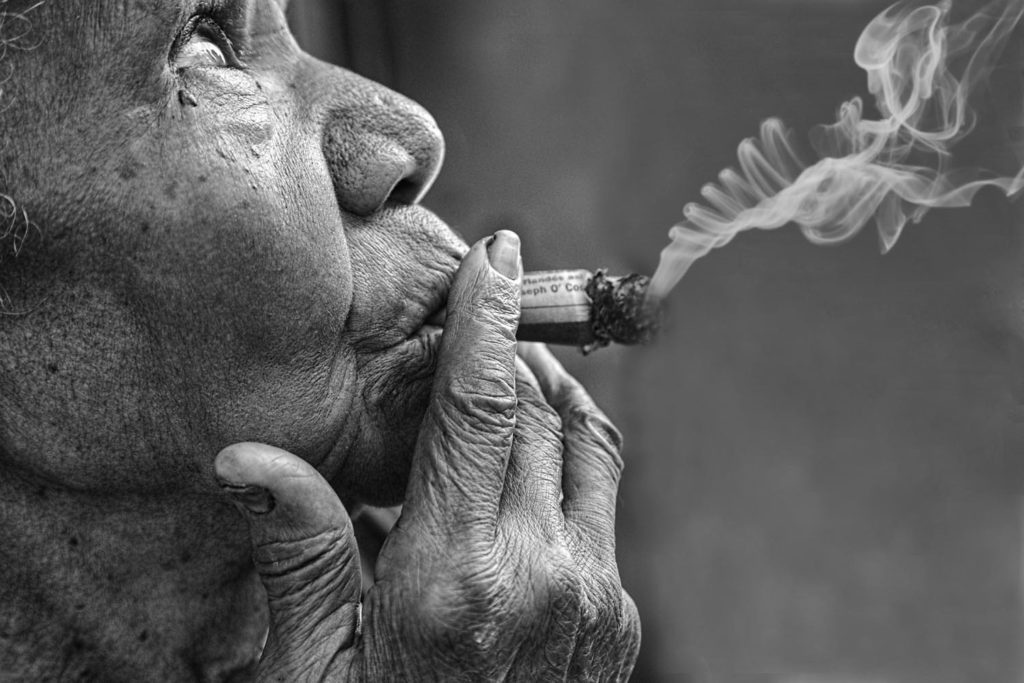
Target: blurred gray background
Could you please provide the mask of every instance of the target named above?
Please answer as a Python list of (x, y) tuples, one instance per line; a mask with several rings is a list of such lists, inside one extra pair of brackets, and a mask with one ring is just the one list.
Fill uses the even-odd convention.
[[(559, 353), (625, 432), (627, 464), (619, 511), (619, 555), (623, 580), (642, 610), (645, 643), (634, 680), (699, 683), (1005, 683), (1022, 680), (1022, 547), (1024, 536), (1022, 261), (1019, 207), (994, 192), (982, 192), (973, 208), (931, 214), (883, 258), (870, 230), (838, 248), (811, 247), (794, 229), (745, 235), (696, 264), (670, 302), (671, 329), (648, 349), (607, 349), (585, 359), (572, 349)], [(303, 0), (289, 12), (304, 47), (410, 95), (433, 112), (447, 138), (446, 168), (425, 203), (472, 240), (505, 226), (521, 232), (527, 269), (581, 267), (650, 272), (682, 207), (723, 167), (735, 163), (735, 145), (768, 116), (779, 115), (798, 132), (833, 119), (838, 103), (867, 89), (851, 53), (860, 30), (887, 2), (841, 0)], [(1005, 129), (983, 130), (977, 156), (996, 155), (1006, 148)]]

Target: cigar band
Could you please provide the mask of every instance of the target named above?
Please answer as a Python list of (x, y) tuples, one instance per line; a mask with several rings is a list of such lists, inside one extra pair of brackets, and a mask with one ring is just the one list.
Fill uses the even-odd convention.
[(592, 276), (591, 272), (582, 269), (562, 271), (536, 271), (524, 273), (522, 283), (522, 319), (534, 324), (584, 322), (591, 318), (591, 299), (585, 290)]

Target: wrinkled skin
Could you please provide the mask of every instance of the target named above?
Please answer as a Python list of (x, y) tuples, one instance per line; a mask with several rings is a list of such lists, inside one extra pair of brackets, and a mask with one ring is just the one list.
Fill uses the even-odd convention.
[[(616, 680), (628, 677), (640, 638), (635, 609), (619, 583), (614, 556), (614, 500), (621, 466), (617, 433), (573, 379), (542, 348), (516, 351), (518, 240), (508, 232), (468, 249), (440, 220), (417, 204), (440, 169), (444, 144), (429, 114), (395, 93), (301, 53), (286, 28), (281, 0), (225, 0), (198, 7), (191, 0), (59, 0), (31, 10), (28, 49), (11, 49), (1, 117), (4, 190), (33, 221), (27, 239), (5, 242), (0, 278), (5, 304), (0, 336), (0, 673), (41, 680)], [(406, 505), (377, 562), (377, 579), (360, 608), (359, 553), (342, 502)], [(448, 302), (444, 334), (424, 321)]]

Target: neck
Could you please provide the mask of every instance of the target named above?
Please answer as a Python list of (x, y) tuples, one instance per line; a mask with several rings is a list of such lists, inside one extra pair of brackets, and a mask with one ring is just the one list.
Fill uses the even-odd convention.
[(98, 680), (225, 681), (244, 674), (258, 656), (266, 626), (265, 602), (259, 581), (252, 569), (245, 522), (229, 505), (214, 495), (174, 492), (159, 496), (104, 496), (59, 488), (16, 471), (0, 462), (0, 671), (33, 680)]

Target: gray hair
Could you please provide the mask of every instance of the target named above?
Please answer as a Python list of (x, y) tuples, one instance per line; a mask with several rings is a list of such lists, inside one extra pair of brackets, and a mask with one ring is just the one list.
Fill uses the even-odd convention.
[[(39, 45), (32, 36), (30, 14), (44, 4), (45, 0), (25, 2), (18, 0), (0, 0), (0, 115), (9, 105), (3, 98), (7, 81), (14, 76), (14, 65), (4, 60), (10, 50), (30, 50)], [(8, 190), (7, 168), (0, 166), (0, 264), (7, 253), (18, 256), (30, 235), (40, 229), (30, 218), (26, 209), (19, 205)], [(21, 315), (12, 309), (11, 297), (0, 283), (0, 317)], [(7, 137), (0, 130), (0, 139)]]
[[(27, 50), (36, 46), (30, 37), (31, 25), (30, 15), (35, 10), (44, 5), (46, 0), (38, 0), (28, 3), (15, 0), (0, 0), (0, 58), (6, 55), (7, 51), (11, 49)], [(9, 9), (13, 5), (18, 9)]]
[[(10, 50), (30, 50), (39, 45), (31, 35), (31, 13), (44, 4), (45, 0), (37, 0), (28, 3), (15, 0), (0, 0), (0, 60), (2, 60)], [(30, 234), (39, 229), (30, 219), (26, 210), (18, 205), (14, 198), (7, 192), (7, 169), (0, 167), (0, 261), (8, 251), (16, 255), (20, 252)], [(8, 63), (0, 61), (0, 107), (0, 112), (7, 106), (2, 100), (5, 90), (4, 86), (14, 73), (13, 66)], [(5, 307), (5, 296), (0, 289), (0, 311)]]

